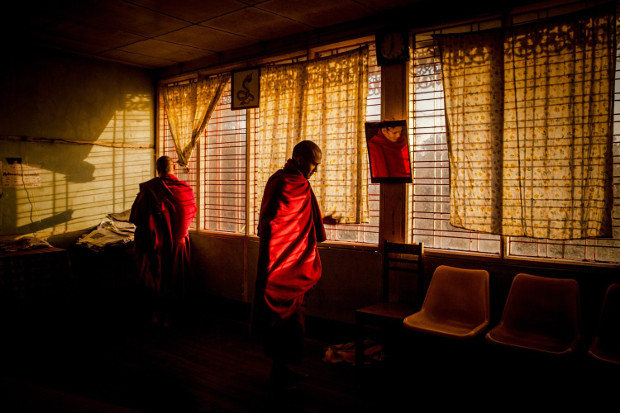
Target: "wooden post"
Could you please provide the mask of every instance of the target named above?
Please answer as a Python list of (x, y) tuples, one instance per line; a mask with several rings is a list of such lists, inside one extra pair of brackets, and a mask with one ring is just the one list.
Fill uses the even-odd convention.
[[(406, 214), (407, 208), (406, 183), (382, 183), (380, 193), (379, 246), (383, 245), (384, 240), (401, 243), (407, 241), (406, 226), (407, 218)], [(408, 62), (381, 67), (382, 120), (398, 120), (407, 119), (408, 110), (407, 93), (408, 75), (407, 77)]]

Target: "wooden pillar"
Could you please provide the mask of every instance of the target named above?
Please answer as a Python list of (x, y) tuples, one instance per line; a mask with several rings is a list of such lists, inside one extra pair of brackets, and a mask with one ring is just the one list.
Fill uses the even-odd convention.
[[(394, 242), (403, 242), (407, 241), (406, 226), (407, 218), (406, 214), (407, 208), (406, 183), (381, 183), (380, 200), (379, 246), (383, 245), (383, 240)], [(408, 109), (407, 94), (408, 89), (407, 85), (408, 79), (407, 72), (409, 63), (403, 63), (381, 67), (382, 120), (407, 120)]]

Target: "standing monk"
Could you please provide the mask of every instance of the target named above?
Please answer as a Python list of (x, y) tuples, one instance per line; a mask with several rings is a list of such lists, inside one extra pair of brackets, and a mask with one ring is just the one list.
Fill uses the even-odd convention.
[(266, 185), (261, 205), (258, 229), (260, 239), (257, 277), (252, 319), (252, 328), (264, 337), (264, 352), (274, 361), (270, 376), (275, 385), (288, 389), (294, 388), (299, 375), (288, 368), (288, 364), (300, 364), (302, 360), (305, 328), (305, 304), (307, 292), (313, 288), (321, 276), (321, 263), (317, 243), (325, 240), (326, 236), (318, 204), (308, 180), (316, 171), (321, 161), (322, 151), (313, 141), (300, 141), (294, 148), (292, 156), (283, 167), (272, 175)]
[(158, 177), (140, 184), (140, 191), (131, 209), (130, 221), (136, 225), (135, 236), (135, 247), (140, 275), (152, 295), (152, 322), (162, 322), (165, 327), (170, 323), (173, 304), (177, 303), (185, 288), (185, 276), (189, 268), (190, 251), (189, 236), (189, 227), (196, 214), (196, 208), (193, 190), (186, 182), (178, 180), (172, 173), (175, 165), (169, 156), (161, 156), (156, 163)]

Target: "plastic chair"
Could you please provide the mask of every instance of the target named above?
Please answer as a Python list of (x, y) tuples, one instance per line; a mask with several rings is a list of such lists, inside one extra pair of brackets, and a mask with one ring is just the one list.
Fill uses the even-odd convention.
[(574, 353), (581, 336), (580, 327), (580, 305), (579, 286), (576, 280), (563, 278), (550, 278), (528, 274), (520, 273), (515, 276), (512, 282), (499, 324), (486, 334), (487, 341), (491, 343), (511, 347), (558, 355)]
[(616, 364), (620, 364), (620, 283), (614, 283), (607, 288), (601, 310), (597, 332), (588, 350), (588, 355), (593, 357), (599, 360)]
[(462, 340), (476, 337), (485, 331), (489, 324), (490, 318), (490, 307), (489, 274), (486, 270), (458, 268), (444, 265), (440, 265), (434, 272), (421, 309), (417, 312), (406, 317), (403, 321), (404, 328), (420, 332)]

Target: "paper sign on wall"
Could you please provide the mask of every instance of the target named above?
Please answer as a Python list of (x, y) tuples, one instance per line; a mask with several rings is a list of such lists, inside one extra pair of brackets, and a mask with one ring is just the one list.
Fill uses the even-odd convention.
[(40, 165), (29, 165), (16, 162), (9, 163), (7, 162), (0, 162), (0, 166), (2, 173), (2, 187), (28, 188), (39, 187), (41, 186), (40, 173)]

